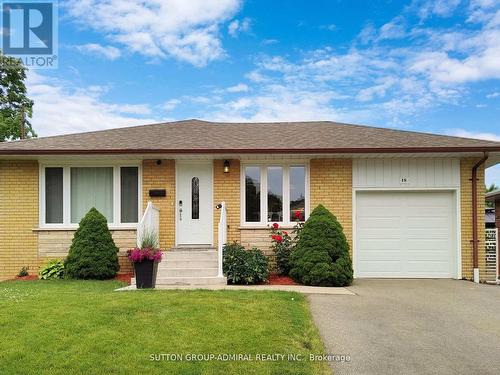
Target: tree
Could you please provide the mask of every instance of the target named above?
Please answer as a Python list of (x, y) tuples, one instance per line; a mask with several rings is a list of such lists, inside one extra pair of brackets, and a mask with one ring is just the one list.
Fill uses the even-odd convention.
[(33, 129), (29, 119), (32, 115), (33, 101), (27, 97), (27, 90), (25, 84), (27, 68), (22, 64), (21, 60), (12, 57), (6, 56), (0, 50), (0, 142), (13, 139), (36, 137), (36, 133)]
[[(493, 183), (488, 187), (486, 187), (486, 193), (494, 191), (500, 189), (499, 185), (498, 187), (495, 183)], [(486, 207), (489, 208), (493, 208), (494, 206), (494, 202), (486, 202)]]
[(118, 249), (115, 244), (108, 228), (106, 219), (97, 209), (92, 208), (80, 222), (79, 227), (75, 233), (72, 242), (69, 252), (64, 264), (68, 276), (72, 278), (81, 279), (106, 279), (113, 278), (119, 270), (118, 255), (117, 257)]
[(290, 261), (291, 266), (290, 275), (295, 281), (308, 285), (331, 286), (345, 286), (351, 284), (353, 277), (353, 272), (351, 260), (349, 254), (349, 247), (341, 225), (333, 214), (328, 211), (324, 206), (318, 205), (312, 212), (302, 229), (297, 243), (291, 254)]

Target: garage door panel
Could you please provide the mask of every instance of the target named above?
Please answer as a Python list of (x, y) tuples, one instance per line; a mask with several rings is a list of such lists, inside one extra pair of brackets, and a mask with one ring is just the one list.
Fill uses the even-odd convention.
[(359, 192), (356, 196), (356, 243), (355, 256), (357, 277), (441, 277), (450, 278), (454, 275), (456, 253), (455, 226), (456, 219), (455, 215), (453, 193), (449, 192)]

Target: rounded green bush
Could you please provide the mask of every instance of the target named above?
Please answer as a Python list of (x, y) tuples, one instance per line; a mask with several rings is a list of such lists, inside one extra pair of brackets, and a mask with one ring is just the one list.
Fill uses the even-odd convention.
[(113, 278), (119, 270), (118, 256), (117, 255), (118, 251), (107, 225), (106, 219), (97, 209), (92, 208), (80, 222), (79, 227), (75, 233), (72, 242), (69, 252), (64, 264), (67, 275), (72, 278), (79, 279), (106, 279)]
[(324, 206), (318, 205), (313, 211), (301, 230), (299, 239), (291, 255), (290, 260), (291, 267), (290, 275), (295, 281), (306, 285), (327, 286), (344, 286), (352, 284), (353, 274), (352, 264), (349, 254), (349, 247), (341, 225), (333, 214), (328, 211)]
[(269, 265), (268, 258), (263, 254), (261, 250), (254, 248), (247, 250), (241, 245), (235, 242), (224, 245), (223, 252), (223, 272), (227, 279), (228, 283), (233, 284), (252, 284), (261, 283), (267, 281), (269, 274)]

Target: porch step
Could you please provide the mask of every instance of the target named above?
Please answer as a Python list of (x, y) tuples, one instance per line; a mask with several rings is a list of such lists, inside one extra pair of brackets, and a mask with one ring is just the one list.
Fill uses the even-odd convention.
[[(218, 277), (218, 254), (214, 247), (196, 246), (180, 246), (165, 252), (162, 262), (158, 265), (156, 286), (167, 285), (226, 285), (228, 280), (224, 277)], [(131, 282), (135, 286), (135, 277)]]
[(215, 266), (215, 268), (168, 268), (158, 269), (157, 273), (159, 278), (182, 277), (213, 277), (217, 276), (218, 270)]
[(192, 260), (190, 259), (183, 259), (169, 258), (168, 261), (163, 261), (159, 263), (158, 268), (161, 269), (166, 269), (189, 268), (218, 268), (218, 263), (217, 259), (199, 259), (197, 258)]
[(206, 246), (202, 245), (179, 245), (174, 247), (169, 251), (177, 252), (182, 251), (180, 252), (187, 251), (216, 251), (216, 247), (211, 246), (207, 245)]
[(163, 262), (173, 260), (189, 260), (206, 261), (213, 260), (217, 261), (217, 251), (213, 250), (208, 251), (166, 251), (164, 254), (164, 258)]

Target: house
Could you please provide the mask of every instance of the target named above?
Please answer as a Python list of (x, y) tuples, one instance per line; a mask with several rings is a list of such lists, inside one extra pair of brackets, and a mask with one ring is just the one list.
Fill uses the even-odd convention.
[[(487, 269), (490, 273), (496, 275), (497, 283), (500, 283), (500, 190), (497, 190), (486, 193), (486, 202), (492, 202), (495, 208), (491, 209), (487, 218), (486, 219), (486, 245)], [(496, 268), (494, 265), (496, 262)]]
[[(343, 227), (351, 248), (355, 277), (463, 278), (485, 280), (484, 168), (500, 162), (500, 143), (496, 142), (329, 122), (253, 123), (218, 123), (195, 120), (182, 121), (0, 143), (0, 279), (12, 278), (25, 264), (34, 269), (48, 258), (65, 257), (78, 221), (93, 205), (106, 216), (115, 241), (120, 249), (120, 262), (123, 272), (132, 270), (124, 252), (135, 245), (137, 224), (150, 200), (159, 211), (159, 235), (162, 248), (192, 250), (209, 249), (219, 245), (219, 228), (227, 232), (227, 241), (236, 241), (268, 251), (269, 242), (268, 223), (277, 221), (283, 227), (292, 227), (296, 211), (305, 220), (313, 208), (321, 203), (337, 216)], [(221, 211), (215, 206), (225, 201), (225, 225), (219, 226)], [(189, 251), (184, 251), (185, 260), (189, 260)]]

